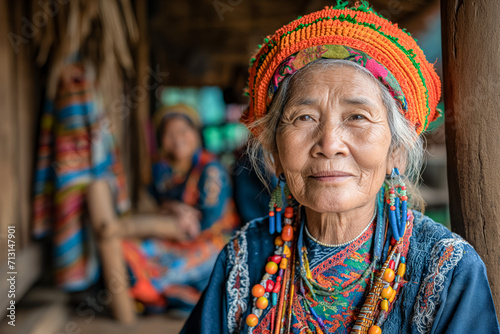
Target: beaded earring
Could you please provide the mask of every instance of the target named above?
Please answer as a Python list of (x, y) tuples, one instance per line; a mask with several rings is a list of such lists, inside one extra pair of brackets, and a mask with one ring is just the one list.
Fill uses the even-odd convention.
[(394, 168), (390, 176), (389, 180), (385, 185), (386, 200), (388, 211), (388, 216), (393, 234), (393, 238), (397, 241), (404, 235), (406, 223), (407, 223), (407, 201), (408, 199), (406, 190), (406, 186), (402, 179), (398, 168)]
[[(282, 220), (283, 198), (283, 193), (284, 193), (289, 207), (293, 206), (292, 205), (292, 198), (291, 193), (288, 186), (285, 181), (284, 174), (280, 174), (277, 185), (271, 194), (271, 198), (269, 204), (269, 234), (274, 234), (275, 232), (282, 233)], [(282, 191), (281, 183), (285, 184)]]
[[(279, 179), (278, 186), (273, 190), (269, 206), (270, 210), (269, 217), (269, 230), (272, 235), (276, 230), (281, 234), (274, 239), (275, 250), (273, 255), (269, 257), (265, 269), (265, 273), (260, 282), (252, 287), (252, 295), (254, 298), (254, 305), (251, 312), (246, 318), (246, 322), (249, 327), (254, 327), (258, 325), (260, 316), (270, 303), (273, 306), (280, 304), (277, 310), (273, 308), (272, 321), (271, 327), (281, 326), (284, 314), (283, 306), (287, 288), (287, 283), (291, 277), (294, 277), (292, 270), (294, 261), (294, 250), (292, 243), (294, 236), (293, 220), (295, 215), (293, 198), (282, 173)], [(283, 191), (286, 197), (287, 202), (287, 206), (284, 211), (284, 227), (281, 226), (281, 214), (283, 202), (280, 182), (284, 183)]]

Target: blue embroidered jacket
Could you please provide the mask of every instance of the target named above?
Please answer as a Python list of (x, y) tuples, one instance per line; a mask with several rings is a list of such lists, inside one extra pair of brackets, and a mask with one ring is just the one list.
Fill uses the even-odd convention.
[[(398, 295), (392, 310), (382, 327), (383, 333), (485, 333), (498, 334), (500, 330), (487, 277), (484, 263), (471, 245), (445, 227), (418, 212), (413, 211), (415, 218), (407, 258), (406, 283)], [(220, 254), (213, 271), (209, 284), (185, 325), (181, 333), (247, 333), (248, 329), (245, 319), (252, 309), (251, 287), (259, 282), (263, 274), (266, 260), (274, 251), (273, 236), (269, 235), (267, 218), (259, 218), (248, 223), (237, 233)]]

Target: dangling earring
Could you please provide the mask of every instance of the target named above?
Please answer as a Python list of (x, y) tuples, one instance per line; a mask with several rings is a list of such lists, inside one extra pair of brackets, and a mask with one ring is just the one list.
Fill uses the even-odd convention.
[[(292, 198), (290, 190), (287, 184), (285, 179), (284, 174), (280, 174), (276, 188), (272, 191), (270, 200), (269, 205), (269, 233), (274, 234), (275, 232), (282, 233), (282, 220), (283, 196), (283, 191), (285, 195), (287, 202), (287, 207), (285, 210), (285, 223), (291, 223), (291, 219), (293, 215)], [(282, 191), (281, 183), (285, 184)]]
[(394, 168), (390, 176), (389, 180), (386, 181), (385, 188), (388, 217), (394, 238), (397, 242), (404, 234), (407, 221), (407, 200), (408, 200), (405, 183), (403, 182), (400, 174), (398, 168)]

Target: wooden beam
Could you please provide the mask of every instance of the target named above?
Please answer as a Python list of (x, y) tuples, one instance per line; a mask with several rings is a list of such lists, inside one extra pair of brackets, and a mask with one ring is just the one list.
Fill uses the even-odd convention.
[(16, 156), (17, 158), (16, 137), (16, 130), (17, 124), (15, 110), (15, 61), (13, 49), (7, 37), (12, 35), (10, 11), (7, 0), (0, 0), (0, 35), (4, 37), (0, 39), (0, 172), (0, 183), (1, 187), (0, 196), (0, 245), (2, 246), (0, 254), (0, 260), (2, 264), (6, 263), (7, 257), (6, 247), (7, 239), (7, 227), (13, 225), (17, 225), (17, 221), (16, 202), (18, 194), (16, 183), (17, 171)]
[(486, 264), (490, 284), (498, 315), (500, 315), (500, 238), (500, 120), (499, 114), (500, 96), (500, 64), (497, 59), (500, 49), (500, 26), (497, 21), (500, 14), (500, 0), (465, 1), (461, 0), (441, 0), (443, 42), (445, 118), (450, 204), (450, 212), (452, 229), (467, 239), (475, 248)]

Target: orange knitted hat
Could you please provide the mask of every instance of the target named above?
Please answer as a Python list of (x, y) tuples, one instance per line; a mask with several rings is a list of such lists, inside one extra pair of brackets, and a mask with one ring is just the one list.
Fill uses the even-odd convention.
[[(440, 99), (441, 91), (441, 82), (432, 64), (427, 61), (423, 53), (409, 33), (379, 15), (364, 1), (354, 7), (347, 7), (347, 2), (340, 1), (339, 5), (321, 10), (299, 18), (278, 30), (273, 36), (268, 36), (251, 62), (249, 73), (248, 92), (250, 99), (248, 108), (241, 117), (241, 122), (248, 126), (266, 114), (275, 91), (283, 78), (318, 58), (332, 58), (353, 60), (368, 68), (370, 62), (375, 63), (379, 66), (373, 74), (385, 84), (400, 104), (402, 113), (415, 127), (418, 134), (422, 133), (440, 114), (436, 107)], [(253, 135), (259, 135), (263, 129), (252, 127)], [(378, 75), (382, 71), (386, 76)]]

